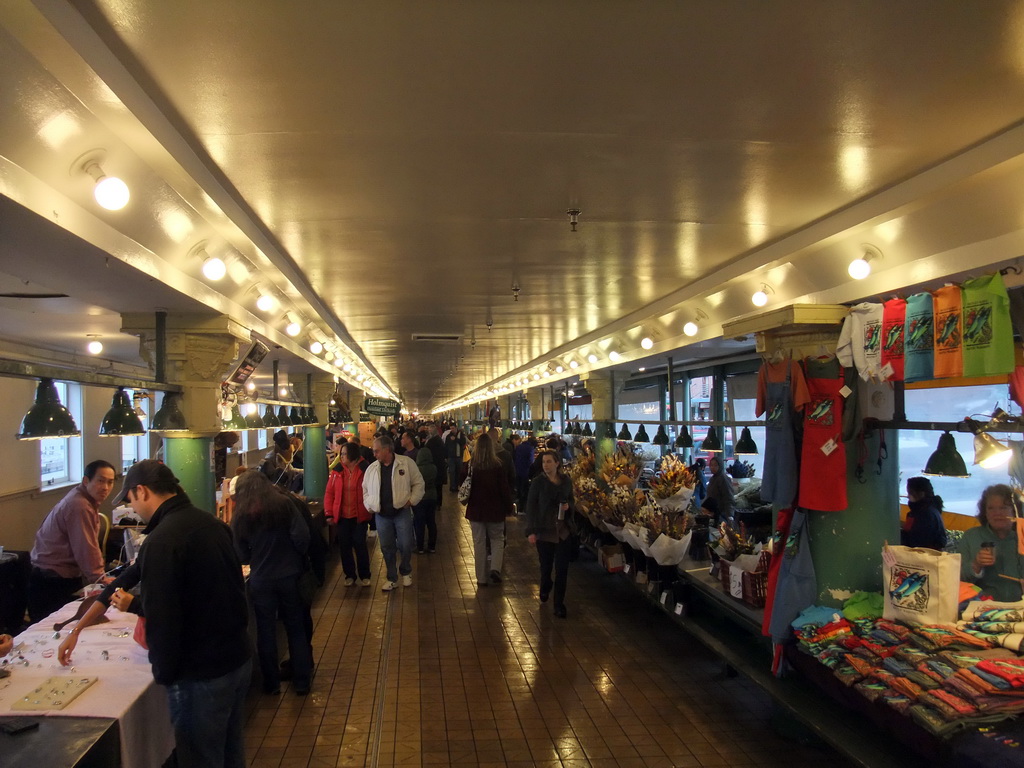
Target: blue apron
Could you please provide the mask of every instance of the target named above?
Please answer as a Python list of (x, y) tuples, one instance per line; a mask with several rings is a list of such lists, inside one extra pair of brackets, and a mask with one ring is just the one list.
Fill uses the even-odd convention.
[(787, 366), (786, 380), (782, 382), (766, 382), (766, 433), (762, 483), (760, 491), (761, 498), (780, 507), (792, 506), (797, 496), (798, 480), (796, 449), (793, 427), (794, 423), (791, 390), (791, 366)]

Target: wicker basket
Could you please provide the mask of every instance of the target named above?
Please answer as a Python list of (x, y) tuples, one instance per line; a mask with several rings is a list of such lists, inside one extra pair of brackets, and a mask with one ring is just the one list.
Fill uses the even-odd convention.
[[(743, 571), (741, 578), (742, 601), (753, 608), (763, 608), (766, 602), (767, 590), (767, 571), (771, 556), (769, 552), (765, 551), (761, 553), (756, 572)], [(719, 564), (721, 580), (725, 593), (730, 595), (731, 580), (730, 576), (731, 566), (729, 561), (722, 559)]]

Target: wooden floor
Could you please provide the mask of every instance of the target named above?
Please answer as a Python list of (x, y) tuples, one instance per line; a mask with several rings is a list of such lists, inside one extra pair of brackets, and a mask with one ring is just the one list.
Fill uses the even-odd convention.
[(330, 575), (314, 606), (316, 674), (310, 696), (298, 697), (284, 684), (280, 696), (263, 695), (255, 685), (248, 700), (246, 746), (252, 768), (307, 766), (535, 766), (558, 767), (757, 766), (842, 768), (848, 763), (826, 747), (813, 748), (779, 738), (770, 724), (771, 703), (765, 694), (741, 677), (728, 677), (721, 663), (665, 617), (650, 609), (620, 578), (603, 572), (587, 557), (570, 567), (567, 620), (553, 617), (550, 603), (539, 603), (536, 551), (524, 540), (518, 520), (508, 519), (504, 585), (477, 589), (469, 528), (458, 502), (446, 492), (440, 516), (437, 554), (414, 555), (413, 587), (382, 593), (383, 569), (379, 551), (373, 548), (373, 586), (345, 588), (336, 553), (332, 559)]

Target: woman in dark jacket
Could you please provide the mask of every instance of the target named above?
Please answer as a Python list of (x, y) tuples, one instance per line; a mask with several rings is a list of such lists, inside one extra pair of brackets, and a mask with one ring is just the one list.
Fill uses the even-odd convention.
[(943, 502), (941, 497), (935, 494), (930, 481), (924, 477), (913, 477), (907, 480), (909, 511), (903, 527), (901, 542), (904, 546), (927, 548), (941, 551), (945, 548), (947, 541), (946, 531), (942, 517)]
[[(488, 586), (488, 578), (495, 583), (500, 583), (503, 562), (505, 517), (512, 514), (511, 490), (508, 483), (506, 472), (495, 451), (494, 443), (485, 432), (477, 438), (470, 467), (471, 491), (467, 506), (466, 517), (470, 522), (474, 546), (475, 565), (478, 587)], [(490, 539), (490, 569), (487, 563), (487, 543)]]
[(280, 614), (286, 630), (293, 673), (293, 690), (302, 696), (309, 692), (313, 668), (312, 652), (304, 620), (304, 609), (299, 587), (299, 580), (306, 568), (306, 555), (310, 540), (309, 527), (286, 497), (276, 491), (266, 477), (258, 471), (250, 470), (238, 477), (232, 529), (236, 550), (243, 564), (251, 564), (248, 587), (256, 623), (258, 656), (262, 673), (264, 693), (279, 694), (280, 674), (276, 635), (276, 619)]
[(436, 512), (438, 503), (437, 492), (437, 467), (432, 452), (424, 446), (416, 452), (415, 462), (423, 477), (425, 490), (424, 495), (420, 502), (413, 507), (413, 521), (415, 540), (417, 553), (422, 554), (428, 550), (432, 553), (436, 551), (437, 539)]
[(732, 520), (734, 495), (731, 479), (726, 473), (720, 458), (716, 456), (712, 456), (707, 463), (713, 475), (707, 485), (706, 499), (714, 501), (719, 522)]
[[(527, 501), (525, 531), (531, 544), (536, 544), (540, 563), (540, 601), (546, 602), (553, 585), (554, 591), (554, 614), (562, 619), (568, 615), (564, 600), (566, 591), (568, 567), (575, 542), (571, 529), (574, 510), (574, 500), (571, 480), (561, 472), (561, 463), (555, 450), (540, 451), (542, 473), (532, 480)], [(552, 581), (552, 566), (555, 573)]]

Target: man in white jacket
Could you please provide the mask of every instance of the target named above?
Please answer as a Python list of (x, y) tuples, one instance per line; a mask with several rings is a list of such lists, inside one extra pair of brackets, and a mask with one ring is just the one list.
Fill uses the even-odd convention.
[[(412, 586), (411, 563), (413, 536), (413, 518), (412, 507), (422, 499), (425, 491), (424, 480), (414, 461), (405, 456), (395, 455), (393, 441), (390, 436), (382, 435), (373, 441), (373, 452), (376, 459), (366, 470), (363, 480), (364, 505), (368, 511), (375, 514), (379, 542), (386, 567), (386, 583), (381, 587), (383, 591), (389, 592), (396, 589), (399, 574), (405, 587)], [(401, 552), (401, 561), (396, 571), (396, 550)]]

